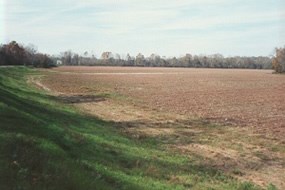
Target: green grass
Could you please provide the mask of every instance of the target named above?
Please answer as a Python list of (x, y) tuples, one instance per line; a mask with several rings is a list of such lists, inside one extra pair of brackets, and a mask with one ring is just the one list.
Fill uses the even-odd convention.
[(242, 183), (223, 173), (206, 165), (198, 164), (189, 156), (183, 156), (163, 150), (159, 141), (139, 140), (132, 139), (120, 133), (119, 124), (105, 121), (83, 114), (70, 105), (63, 104), (55, 98), (27, 84), (27, 76), (41, 74), (36, 70), (23, 67), (15, 67), (13, 68), (0, 68), (0, 189), (77, 189), (208, 189), (234, 189), (243, 190), (261, 189), (248, 182)]

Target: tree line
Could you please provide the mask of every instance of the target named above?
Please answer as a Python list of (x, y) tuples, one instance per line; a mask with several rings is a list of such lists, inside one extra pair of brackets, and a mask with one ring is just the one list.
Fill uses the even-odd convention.
[(56, 56), (52, 56), (37, 52), (36, 46), (29, 44), (31, 45), (26, 46), (18, 44), (15, 40), (9, 43), (0, 45), (0, 65), (24, 65), (47, 68), (58, 65), (67, 65), (98, 66), (129, 66), (152, 67), (181, 67), (204, 68), (230, 68), (265, 69), (274, 69), (277, 73), (285, 72), (285, 48), (276, 48), (275, 56), (271, 57), (265, 56), (251, 57), (241, 56), (225, 57), (221, 54), (205, 55), (197, 55), (187, 54), (178, 58), (174, 57), (169, 58), (155, 54), (152, 54), (147, 57), (140, 53), (135, 56), (128, 54), (124, 56), (110, 52), (103, 52), (99, 58), (92, 54), (90, 55), (87, 51), (80, 55), (70, 50), (63, 52)]
[(7, 44), (1, 44), (0, 47), (0, 65), (23, 65), (30, 66), (47, 68), (50, 67), (55, 66), (55, 64), (51, 57), (49, 55), (40, 53), (36, 50), (35, 46), (31, 45), (25, 46), (19, 44), (15, 41), (13, 41)]
[(86, 52), (82, 55), (80, 55), (71, 51), (61, 52), (60, 59), (62, 65), (70, 65), (99, 66), (129, 66), (152, 67), (183, 67), (206, 68), (238, 68), (261, 69), (272, 69), (272, 58), (264, 56), (252, 57), (244, 57), (240, 56), (230, 57), (225, 57), (220, 54), (216, 54), (207, 56), (203, 55), (195, 55), (187, 54), (178, 58), (174, 57), (170, 58), (162, 57), (156, 54), (152, 54), (148, 57), (146, 57), (140, 53), (135, 57), (128, 54), (123, 58), (120, 55), (109, 52), (103, 52), (100, 58), (95, 57), (94, 55), (88, 56), (88, 52)]

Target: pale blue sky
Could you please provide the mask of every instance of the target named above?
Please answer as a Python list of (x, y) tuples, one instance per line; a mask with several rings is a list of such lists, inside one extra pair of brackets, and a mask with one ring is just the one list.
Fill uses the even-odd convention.
[(50, 0), (46, 1), (22, 0), (0, 0), (0, 38), (1, 44), (13, 40), (26, 44), (31, 43), (36, 45), (41, 52), (55, 54), (68, 49), (81, 53), (85, 51), (93, 52), (98, 56), (104, 51), (112, 51), (120, 54), (127, 53), (134, 55), (140, 52), (147, 56), (153, 53), (169, 56), (180, 56), (186, 53), (197, 54), (207, 54), (220, 53), (226, 56), (241, 55), (272, 55), (275, 46), (285, 46), (285, 0), (279, 0), (101, 0)]

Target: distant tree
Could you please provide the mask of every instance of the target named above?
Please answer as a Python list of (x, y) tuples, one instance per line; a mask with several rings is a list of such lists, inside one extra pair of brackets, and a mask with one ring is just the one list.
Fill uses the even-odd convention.
[(184, 58), (183, 61), (184, 59), (184, 64), (183, 65), (187, 67), (189, 67), (193, 64), (191, 63), (192, 59), (192, 55), (188, 53), (187, 53)]
[(161, 66), (162, 63), (161, 58), (158, 54), (156, 54), (152, 53), (149, 57), (149, 62), (147, 62), (147, 66), (149, 66), (156, 67)]
[(33, 66), (38, 67), (44, 68), (48, 68), (52, 66), (54, 66), (52, 59), (47, 55), (45, 54), (37, 53), (36, 55), (35, 53)]
[(33, 65), (34, 65), (35, 57), (36, 52), (37, 54), (37, 48), (36, 46), (32, 44), (28, 44), (28, 45), (24, 47), (27, 59), (28, 64)]
[(72, 57), (72, 65), (79, 65), (79, 55), (76, 53), (74, 53)]
[(135, 65), (138, 66), (146, 66), (145, 61), (144, 55), (140, 53), (136, 56), (135, 63)]
[(195, 55), (193, 59), (193, 66), (196, 67), (201, 67), (201, 64), (199, 56)]
[(168, 60), (170, 68), (171, 67), (175, 67), (179, 62), (179, 60), (175, 57), (172, 58)]
[(133, 57), (128, 53), (127, 52), (126, 59), (126, 63), (123, 65), (128, 66), (134, 66), (134, 62), (135, 62)]
[(274, 57), (272, 63), (273, 68), (276, 72), (280, 73), (285, 72), (285, 47), (283, 48), (276, 48), (275, 56)]
[(0, 46), (0, 65), (31, 65), (37, 67), (43, 67), (47, 68), (48, 67), (55, 66), (53, 59), (49, 56), (45, 54), (37, 53), (37, 49), (34, 45), (30, 44), (27, 46), (19, 45), (16, 41), (12, 41), (12, 42)]
[[(214, 54), (210, 56), (209, 57), (209, 62), (208, 66), (211, 68), (217, 67), (221, 67), (223, 66), (223, 62), (224, 58), (223, 55), (219, 54)], [(230, 65), (229, 67), (231, 67)]]
[(8, 44), (5, 44), (1, 46), (1, 48), (0, 52), (2, 61), (0, 63), (4, 64), (5, 65), (23, 65), (27, 64), (27, 58), (26, 54), (25, 49), (21, 46), (15, 41), (13, 41)]
[(113, 56), (112, 52), (103, 52), (101, 56), (102, 59), (107, 60), (108, 59), (113, 58)]
[(61, 52), (61, 58), (63, 65), (71, 65), (72, 63), (72, 58), (73, 54), (71, 50), (67, 50), (69, 51)]

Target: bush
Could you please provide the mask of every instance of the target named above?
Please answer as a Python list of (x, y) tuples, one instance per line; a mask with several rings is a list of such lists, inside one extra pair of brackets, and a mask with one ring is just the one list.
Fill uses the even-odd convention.
[(53, 63), (53, 62), (47, 55), (39, 53), (38, 53), (34, 55), (33, 66), (38, 67), (44, 68), (48, 68), (54, 66)]
[(276, 48), (276, 53), (274, 58), (273, 59), (272, 66), (273, 64), (273, 69), (278, 73), (280, 73), (285, 72), (285, 47), (283, 48)]

